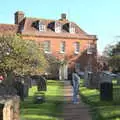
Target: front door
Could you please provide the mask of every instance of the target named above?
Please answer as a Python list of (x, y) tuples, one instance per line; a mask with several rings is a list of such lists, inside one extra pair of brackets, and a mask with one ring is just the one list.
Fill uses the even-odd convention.
[(66, 64), (62, 64), (59, 69), (59, 79), (62, 80), (67, 80), (68, 78), (68, 65)]

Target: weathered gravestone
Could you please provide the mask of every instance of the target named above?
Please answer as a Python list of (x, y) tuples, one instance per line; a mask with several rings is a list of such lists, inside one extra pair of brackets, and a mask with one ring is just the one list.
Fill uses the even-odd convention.
[(119, 84), (120, 86), (120, 74), (119, 72), (116, 76), (118, 86)]
[(92, 84), (93, 72), (87, 71), (85, 71), (84, 78), (85, 81), (84, 82), (85, 87), (91, 88), (92, 86)]
[(15, 87), (17, 91), (17, 95), (20, 96), (21, 100), (25, 100), (23, 99), (28, 96), (28, 92), (29, 88), (27, 84), (25, 84), (20, 81), (15, 81), (14, 86)]
[(107, 100), (105, 101), (112, 100), (113, 100), (113, 86), (112, 81), (113, 77), (112, 74), (108, 73), (110, 72), (105, 71), (103, 72), (101, 72), (101, 76), (100, 87), (100, 99), (103, 100)]
[(0, 120), (3, 120), (3, 112), (4, 104), (0, 104)]
[(44, 77), (37, 75), (32, 76), (31, 78), (36, 80), (38, 91), (46, 91), (47, 90), (47, 86), (46, 79)]

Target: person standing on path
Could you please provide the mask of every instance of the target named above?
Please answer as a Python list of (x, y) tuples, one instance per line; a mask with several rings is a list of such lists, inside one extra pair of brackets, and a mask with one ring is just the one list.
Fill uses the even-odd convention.
[(75, 104), (79, 103), (78, 98), (79, 90), (80, 78), (75, 71), (74, 73), (73, 71), (72, 75), (72, 79), (71, 83), (72, 81), (73, 93), (73, 103)]

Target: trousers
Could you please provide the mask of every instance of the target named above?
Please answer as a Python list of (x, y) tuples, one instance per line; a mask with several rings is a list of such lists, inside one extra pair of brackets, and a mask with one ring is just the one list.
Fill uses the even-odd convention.
[(72, 99), (73, 103), (75, 103), (79, 101), (78, 98), (78, 89), (74, 87), (73, 88), (73, 101)]

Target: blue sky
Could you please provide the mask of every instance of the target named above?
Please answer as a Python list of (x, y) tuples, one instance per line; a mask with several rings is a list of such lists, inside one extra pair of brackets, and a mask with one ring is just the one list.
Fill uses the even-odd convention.
[(120, 36), (120, 0), (58, 0), (18, 0), (1, 0), (0, 7), (0, 23), (14, 23), (14, 15), (15, 11), (19, 10), (24, 11), (26, 16), (31, 17), (45, 18), (52, 19), (59, 19), (62, 12), (63, 13), (67, 13), (67, 17), (70, 21), (74, 21), (75, 22), (84, 30), (88, 33), (91, 34), (96, 34), (98, 38), (98, 51), (100, 52), (104, 50), (104, 48), (107, 44), (111, 44), (115, 42), (120, 40), (120, 38), (114, 36)]

